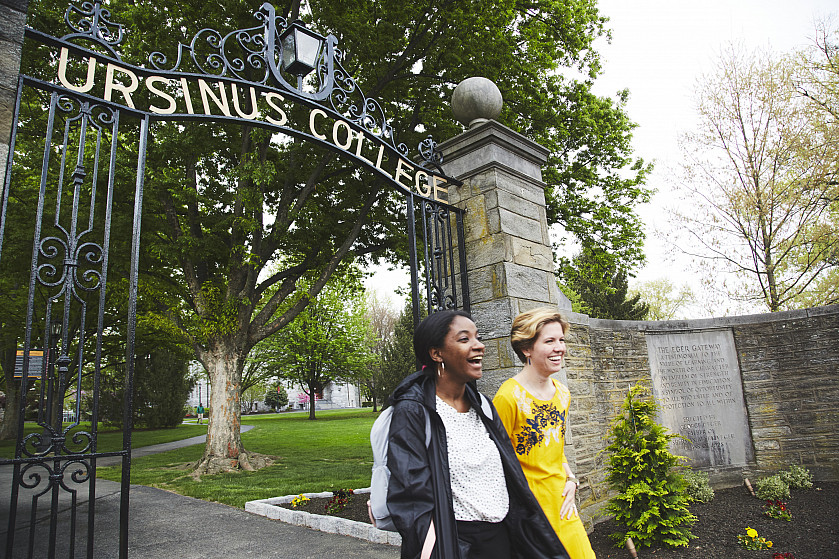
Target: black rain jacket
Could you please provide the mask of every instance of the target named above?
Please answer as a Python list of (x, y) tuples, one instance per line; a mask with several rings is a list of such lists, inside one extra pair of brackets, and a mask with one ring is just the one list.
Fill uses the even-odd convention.
[[(436, 379), (419, 370), (403, 380), (391, 396), (390, 403), (394, 406), (390, 429), (387, 463), (390, 471), (387, 500), (389, 512), (402, 538), (401, 559), (419, 558), (432, 518), (435, 526), (436, 542), (432, 555), (434, 559), (463, 559), (467, 550), (458, 543), (456, 523), (453, 509), (445, 428), (436, 410)], [(505, 520), (510, 536), (513, 559), (570, 559), (532, 493), (499, 416), (489, 400), (485, 398), (493, 417), (488, 417), (482, 409), (480, 396), (472, 384), (466, 384), (466, 393), (471, 405), (479, 415), (499, 450), (505, 474), (510, 506)], [(426, 413), (430, 420), (431, 434), (429, 445), (426, 449)]]

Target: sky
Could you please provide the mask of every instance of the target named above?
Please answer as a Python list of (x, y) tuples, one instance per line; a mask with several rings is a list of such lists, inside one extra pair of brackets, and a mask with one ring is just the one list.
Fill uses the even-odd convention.
[(700, 76), (713, 71), (716, 60), (724, 47), (732, 43), (742, 44), (746, 49), (769, 48), (778, 54), (809, 46), (815, 31), (815, 20), (831, 13), (839, 15), (839, 2), (819, 0), (704, 0), (698, 3), (679, 0), (599, 0), (599, 10), (610, 19), (607, 25), (612, 31), (611, 45), (601, 41), (598, 47), (604, 63), (603, 74), (595, 83), (595, 93), (611, 96), (625, 87), (631, 91), (626, 113), (639, 126), (634, 132), (633, 145), (636, 155), (655, 163), (655, 168), (646, 185), (658, 190), (651, 203), (638, 209), (648, 232), (645, 247), (648, 263), (636, 276), (636, 281), (648, 281), (668, 276), (677, 285), (691, 282), (686, 260), (668, 261), (663, 243), (654, 234), (667, 229), (666, 214), (662, 209), (672, 197), (668, 176), (679, 161), (677, 135), (694, 127), (693, 89)]
[[(669, 172), (678, 162), (677, 137), (695, 123), (692, 94), (695, 83), (702, 74), (712, 71), (719, 53), (728, 43), (739, 43), (748, 49), (770, 48), (778, 54), (809, 45), (814, 34), (816, 19), (831, 13), (839, 17), (839, 2), (832, 0), (707, 0), (696, 2), (680, 0), (599, 0), (599, 11), (610, 20), (606, 25), (612, 32), (611, 44), (600, 40), (596, 46), (603, 61), (603, 73), (595, 82), (594, 93), (611, 97), (624, 88), (631, 91), (626, 113), (639, 125), (632, 136), (635, 155), (655, 163), (655, 168), (646, 185), (658, 191), (651, 203), (638, 208), (647, 234), (645, 248), (648, 264), (637, 273), (635, 281), (647, 281), (668, 277), (675, 285), (692, 284), (685, 259), (669, 260), (664, 246), (654, 233), (667, 229), (664, 207), (672, 196), (667, 180)], [(387, 293), (392, 284), (406, 285), (405, 274), (380, 271), (366, 285)]]

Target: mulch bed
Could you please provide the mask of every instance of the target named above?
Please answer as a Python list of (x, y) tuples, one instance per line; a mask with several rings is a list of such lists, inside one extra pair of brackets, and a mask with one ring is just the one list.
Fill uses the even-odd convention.
[[(739, 487), (716, 490), (714, 499), (707, 503), (693, 503), (690, 511), (699, 518), (691, 532), (698, 537), (692, 540), (689, 547), (676, 549), (642, 548), (637, 549), (639, 559), (653, 557), (664, 559), (772, 559), (774, 553), (790, 552), (795, 559), (839, 559), (839, 482), (816, 482), (812, 490), (793, 490), (790, 498), (786, 501), (792, 514), (792, 521), (772, 519), (763, 515), (762, 506), (765, 502), (751, 496), (744, 487)], [(598, 559), (620, 558), (627, 559), (631, 556), (625, 548), (615, 548), (607, 535), (616, 531), (616, 525), (611, 519), (598, 523), (589, 537)], [(738, 546), (737, 534), (744, 534), (747, 526), (754, 528), (759, 535), (774, 542), (772, 549), (757, 551), (744, 549)], [(332, 515), (368, 523), (366, 502), (368, 495), (354, 495), (344, 510)], [(316, 514), (326, 514), (325, 508), (328, 498), (317, 498), (296, 509)]]

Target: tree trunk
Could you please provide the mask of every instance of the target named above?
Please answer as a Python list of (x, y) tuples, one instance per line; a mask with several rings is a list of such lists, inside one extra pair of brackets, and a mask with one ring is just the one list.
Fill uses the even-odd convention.
[(209, 374), (212, 389), (208, 401), (209, 415), (207, 440), (204, 455), (195, 468), (195, 474), (210, 474), (240, 470), (252, 471), (262, 467), (271, 462), (268, 457), (246, 452), (241, 441), (241, 381), (245, 354), (232, 338), (218, 338), (210, 341), (210, 349), (202, 352), (200, 357)]
[(316, 392), (314, 386), (309, 385), (309, 415), (308, 420), (316, 420), (315, 411), (315, 402), (316, 398), (315, 396)]

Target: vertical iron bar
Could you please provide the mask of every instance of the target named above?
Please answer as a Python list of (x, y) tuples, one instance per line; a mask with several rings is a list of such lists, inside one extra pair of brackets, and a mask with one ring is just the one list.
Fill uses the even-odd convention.
[(417, 256), (414, 197), (412, 193), (407, 193), (406, 198), (407, 230), (409, 246), (409, 261), (411, 277), (411, 295), (414, 329), (419, 325), (420, 308), (418, 282), (418, 265)]
[[(94, 394), (99, 395), (101, 375), (102, 333), (104, 330), (104, 315), (109, 257), (110, 230), (112, 217), (113, 191), (115, 182), (119, 121), (120, 114), (119, 110), (113, 110), (113, 116), (107, 190), (106, 189), (105, 222), (103, 236), (103, 251), (102, 274), (99, 302), (99, 312), (97, 330), (97, 337), (94, 362)], [(95, 507), (88, 506), (88, 517), (87, 558), (93, 559), (94, 544)], [(95, 455), (98, 449), (98, 395), (94, 400), (91, 425), (91, 452)], [(90, 475), (88, 503), (94, 503), (96, 492), (96, 463), (94, 457)], [(77, 396), (76, 407), (76, 421), (79, 420), (80, 400)], [(81, 375), (78, 375), (78, 382), (77, 395), (81, 389)]]
[(135, 346), (134, 341), (136, 322), (140, 236), (145, 163), (150, 116), (146, 114), (141, 122), (135, 194), (134, 215), (130, 277), (126, 357), (127, 361), (126, 374), (126, 398), (124, 414), (122, 481), (120, 516), (120, 559), (128, 559), (128, 535), (131, 447), (131, 432), (133, 428), (133, 382)]
[(463, 218), (464, 211), (456, 211), (456, 228), (458, 240), (458, 248), (460, 265), (459, 267), (461, 284), (462, 302), (462, 309), (471, 313), (471, 299), (469, 293), (466, 256), (465, 237)]
[(423, 237), (425, 273), (425, 284), (427, 300), (426, 303), (428, 315), (432, 314), (434, 311), (432, 304), (432, 292), (431, 277), (433, 274), (433, 265), (430, 260), (429, 247), (429, 236), (427, 218), (427, 210), (428, 202), (423, 200), (421, 203), (421, 218)]
[(452, 211), (448, 210), (445, 213), (445, 229), (447, 240), (447, 270), (446, 283), (447, 287), (451, 292), (451, 304), (452, 308), (458, 308), (457, 292), (455, 278), (455, 270), (454, 247), (452, 240), (452, 229), (451, 225)]

